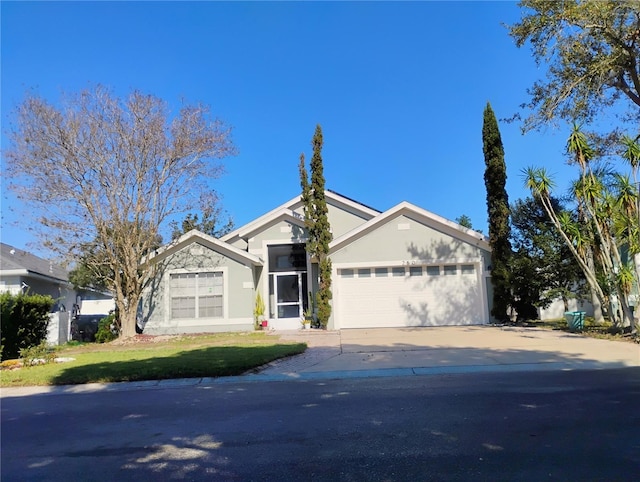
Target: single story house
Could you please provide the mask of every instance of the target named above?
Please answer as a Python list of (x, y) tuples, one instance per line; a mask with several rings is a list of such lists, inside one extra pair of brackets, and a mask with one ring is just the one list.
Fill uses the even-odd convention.
[[(485, 236), (407, 202), (402, 202), (386, 211), (381, 212), (327, 189), (326, 198), (333, 239), (330, 245), (330, 257), (332, 261), (332, 312), (328, 329), (488, 324), (491, 320), (490, 246)], [(144, 295), (142, 305), (144, 332), (154, 334), (254, 330), (254, 310), (257, 293), (265, 300), (267, 324), (272, 330), (300, 329), (302, 317), (317, 289), (318, 266), (306, 253), (307, 232), (304, 225), (303, 205), (299, 196), (218, 239), (193, 230), (157, 251), (147, 262), (153, 263), (156, 275)]]
[(76, 293), (68, 279), (68, 274), (65, 269), (49, 260), (37, 256), (25, 251), (4, 243), (0, 243), (0, 292), (9, 292), (13, 294), (24, 293), (47, 295), (51, 296), (55, 301), (54, 311), (66, 311), (67, 306), (70, 310), (75, 300)]
[[(102, 303), (101, 308), (114, 304), (110, 294), (89, 290), (75, 290), (69, 279), (67, 270), (54, 262), (4, 243), (0, 243), (0, 292), (9, 292), (13, 294), (25, 293), (51, 296), (55, 302), (50, 315), (49, 330), (47, 341), (53, 344), (60, 344), (69, 341), (69, 326), (71, 318), (77, 313), (83, 313), (85, 307), (88, 315), (91, 311), (89, 307), (90, 303)], [(103, 313), (108, 314), (108, 310)]]
[(67, 308), (71, 309), (77, 295), (68, 279), (67, 271), (55, 263), (4, 243), (0, 243), (0, 292), (9, 292), (15, 295), (21, 293), (48, 295), (52, 297), (55, 303), (52, 309), (48, 329), (47, 341), (52, 344), (64, 343), (69, 340), (69, 324), (70, 318)]

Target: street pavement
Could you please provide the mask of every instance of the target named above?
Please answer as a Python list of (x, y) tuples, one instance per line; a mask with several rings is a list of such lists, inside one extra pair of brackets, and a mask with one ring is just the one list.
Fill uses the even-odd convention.
[(78, 386), (5, 388), (1, 392), (2, 398), (40, 393), (76, 393), (193, 385), (206, 385), (244, 381), (269, 381), (393, 377), (435, 374), (587, 370), (640, 367), (640, 344), (595, 339), (576, 334), (543, 329), (506, 326), (455, 326), (451, 327), (356, 329), (335, 331), (307, 330), (272, 332), (271, 335), (286, 340), (305, 342), (309, 347), (304, 354), (273, 362), (250, 373), (237, 377), (168, 380), (128, 383), (90, 384)]

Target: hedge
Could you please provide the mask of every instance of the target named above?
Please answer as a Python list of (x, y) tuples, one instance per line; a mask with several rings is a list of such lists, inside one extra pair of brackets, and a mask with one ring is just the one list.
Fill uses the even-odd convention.
[(8, 292), (0, 294), (1, 316), (1, 327), (0, 336), (1, 340), (0, 351), (0, 360), (12, 359), (20, 357), (20, 350), (39, 345), (46, 340), (49, 320), (49, 314), (54, 304), (53, 297), (35, 294), (22, 294), (13, 295)]

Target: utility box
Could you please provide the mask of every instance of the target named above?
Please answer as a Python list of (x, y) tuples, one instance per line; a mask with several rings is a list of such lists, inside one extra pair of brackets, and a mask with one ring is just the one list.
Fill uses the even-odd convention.
[(584, 319), (586, 312), (580, 311), (574, 311), (572, 312), (565, 312), (565, 317), (568, 327), (571, 332), (579, 332), (583, 331), (584, 327)]

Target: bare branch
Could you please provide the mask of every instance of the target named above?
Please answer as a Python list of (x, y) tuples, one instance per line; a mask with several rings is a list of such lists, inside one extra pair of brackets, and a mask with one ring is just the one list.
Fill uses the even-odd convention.
[(176, 116), (171, 116), (166, 103), (159, 98), (134, 91), (124, 98), (115, 97), (108, 89), (100, 86), (64, 98), (59, 106), (34, 95), (27, 96), (14, 112), (15, 128), (9, 135), (10, 146), (6, 154), (11, 186), (28, 205), (41, 235), (59, 241), (53, 247), (67, 256), (78, 256), (89, 243), (97, 243), (102, 254), (93, 260), (102, 274), (106, 264), (112, 274), (107, 277), (121, 315), (124, 336), (135, 334), (135, 313), (143, 288), (148, 281), (151, 269), (140, 264), (144, 255), (157, 246), (159, 233), (168, 223), (173, 214), (186, 212), (207, 192), (212, 191), (211, 182), (224, 171), (218, 160), (235, 153), (230, 130), (221, 120), (209, 119), (209, 108), (200, 104), (184, 106)]

